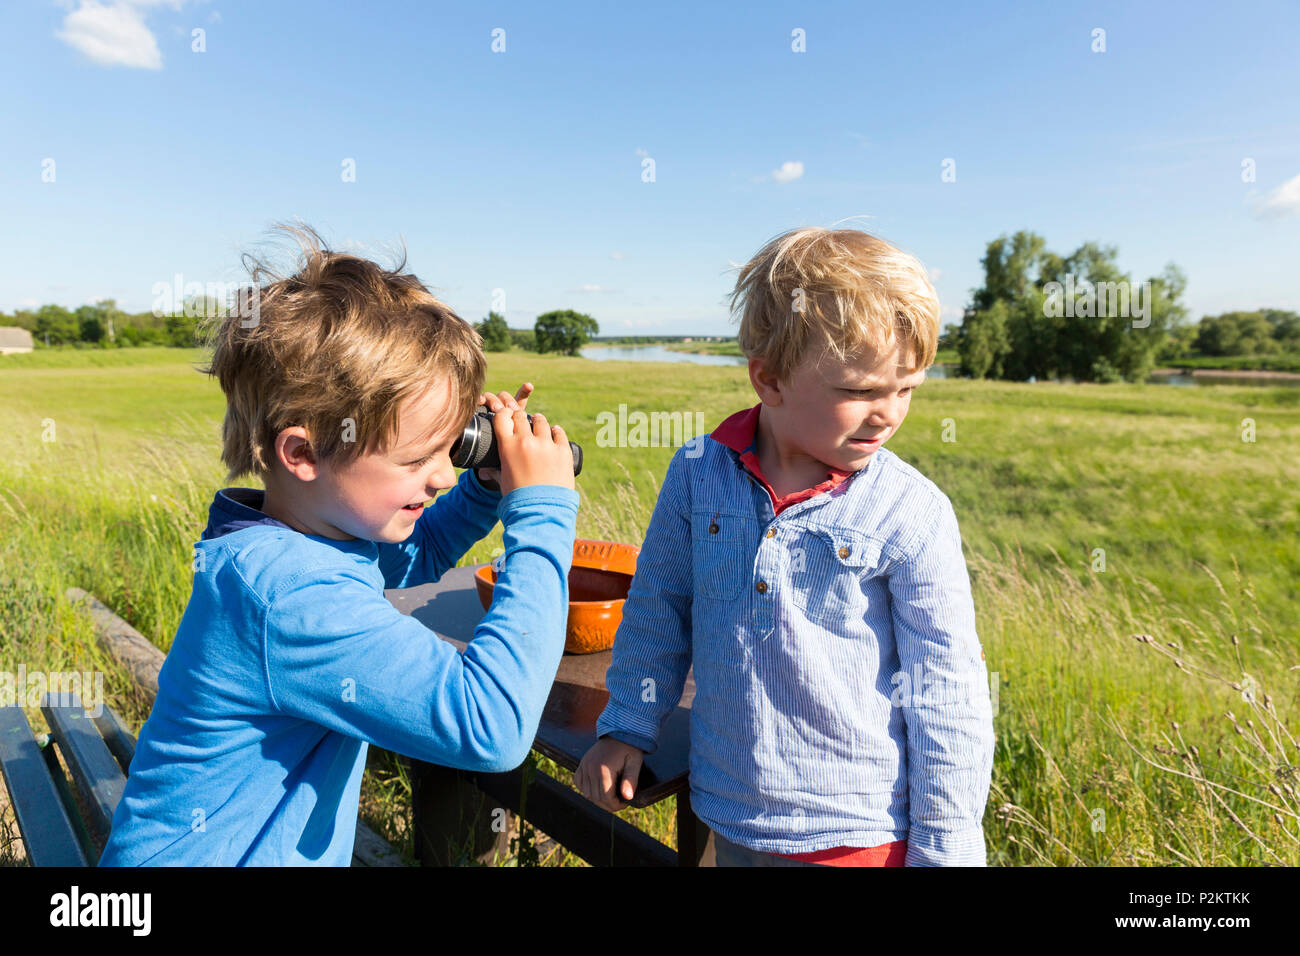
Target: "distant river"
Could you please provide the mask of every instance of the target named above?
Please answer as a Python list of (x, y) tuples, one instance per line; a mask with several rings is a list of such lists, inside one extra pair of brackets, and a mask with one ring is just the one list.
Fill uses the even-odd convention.
[[(620, 361), (683, 362), (707, 365), (743, 366), (747, 361), (741, 356), (699, 354), (672, 350), (662, 345), (644, 345), (585, 347), (578, 353), (583, 357), (598, 361)], [(1179, 386), (1224, 384), (1266, 386), (1300, 386), (1300, 377), (1274, 377), (1247, 373), (1236, 375), (1195, 376), (1168, 370), (1161, 370), (1149, 377), (1147, 383)], [(944, 379), (956, 376), (957, 366), (948, 364), (936, 364), (927, 370), (927, 379)]]
[(667, 362), (686, 362), (709, 365), (743, 365), (747, 363), (743, 356), (697, 354), (671, 350), (661, 345), (620, 346), (585, 347), (581, 349), (579, 354), (583, 357), (599, 361), (613, 360)]

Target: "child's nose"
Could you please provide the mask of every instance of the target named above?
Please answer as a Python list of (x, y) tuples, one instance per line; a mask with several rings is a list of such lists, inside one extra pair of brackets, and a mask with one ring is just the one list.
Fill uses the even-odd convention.
[(894, 397), (874, 406), (867, 421), (875, 427), (884, 427), (897, 425), (906, 413), (907, 403), (903, 397)]

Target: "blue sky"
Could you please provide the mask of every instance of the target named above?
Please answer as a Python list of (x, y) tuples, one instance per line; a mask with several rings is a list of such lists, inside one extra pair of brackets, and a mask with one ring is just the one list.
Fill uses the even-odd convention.
[[(239, 280), (239, 251), (263, 248), (273, 221), (302, 218), (335, 245), (383, 259), (404, 239), (410, 269), (471, 322), (486, 314), (499, 288), (511, 326), (528, 328), (541, 311), (573, 307), (597, 317), (602, 333), (731, 334), (726, 303), (735, 269), (773, 235), (799, 225), (850, 225), (880, 235), (919, 257), (934, 278), (948, 321), (956, 321), (982, 275), (979, 261), (989, 240), (1029, 228), (1063, 255), (1089, 239), (1119, 246), (1119, 265), (1141, 281), (1175, 261), (1187, 274), (1190, 315), (1268, 306), (1300, 309), (1300, 59), (1297, 3), (1016, 3), (981, 9), (958, 3), (533, 4), (141, 2), (8, 4), (0, 37), (0, 86), (6, 135), (0, 139), (0, 310), (113, 297), (130, 312), (149, 309), (156, 282)], [(792, 51), (793, 30), (804, 31), (806, 52)], [(504, 30), (504, 52), (492, 52), (493, 29)], [(944, 160), (955, 161), (955, 182), (942, 182)], [(644, 158), (654, 160), (654, 182), (642, 181)], [(1093, 52), (1096, 28), (1105, 30), (1105, 52)], [(344, 182), (343, 162), (355, 161), (355, 182)], [(1256, 181), (1243, 183), (1242, 162), (1250, 159)], [(194, 52), (193, 29), (203, 29), (204, 52)]]

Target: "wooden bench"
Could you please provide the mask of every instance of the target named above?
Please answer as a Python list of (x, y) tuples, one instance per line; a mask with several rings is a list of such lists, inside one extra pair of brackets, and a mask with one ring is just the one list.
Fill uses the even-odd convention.
[[(122, 795), (128, 769), (135, 750), (135, 740), (112, 709), (105, 706), (98, 715), (88, 716), (75, 694), (61, 695), (44, 694), (40, 707), (52, 733), (35, 735), (20, 705), (0, 706), (0, 767), (29, 860), (33, 866), (89, 866), (97, 862), (110, 832), (113, 813)], [(66, 775), (59, 757), (67, 767)]]

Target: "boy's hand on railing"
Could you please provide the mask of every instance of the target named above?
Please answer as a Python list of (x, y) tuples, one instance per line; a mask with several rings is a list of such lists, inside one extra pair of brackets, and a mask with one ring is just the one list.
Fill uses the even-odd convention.
[(574, 774), (574, 786), (590, 801), (611, 812), (621, 810), (628, 806), (635, 793), (644, 754), (640, 748), (607, 736), (599, 740), (587, 751)]

